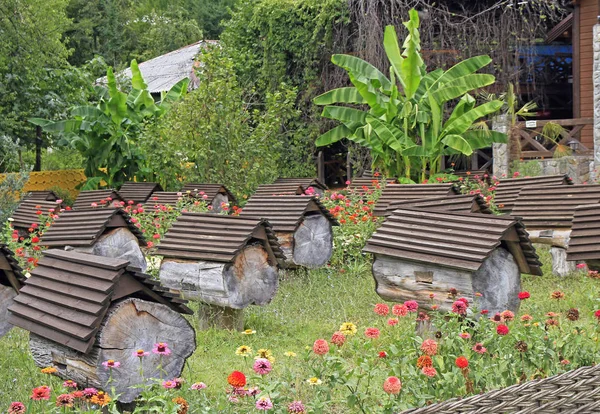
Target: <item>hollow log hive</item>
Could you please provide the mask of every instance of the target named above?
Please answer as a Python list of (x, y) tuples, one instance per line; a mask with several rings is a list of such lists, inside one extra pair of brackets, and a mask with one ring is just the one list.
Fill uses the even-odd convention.
[(492, 214), (491, 210), (481, 195), (476, 194), (474, 195), (455, 195), (413, 200), (399, 201), (393, 202), (389, 204), (385, 213), (386, 217), (390, 216), (394, 210), (405, 208), (423, 210), (438, 210), (450, 212)]
[(325, 265), (333, 253), (333, 237), (332, 226), (338, 225), (337, 221), (316, 197), (288, 195), (278, 196), (270, 196), (257, 194), (250, 198), (241, 213), (241, 217), (254, 217), (267, 219), (272, 225), (281, 247), (287, 258), (284, 266), (302, 266), (313, 268)]
[(13, 228), (18, 230), (21, 234), (28, 234), (28, 229), (32, 227), (32, 224), (40, 224), (40, 218), (42, 215), (47, 216), (52, 213), (56, 215), (60, 213), (61, 205), (53, 201), (35, 200), (36, 199), (25, 198), (18, 206), (12, 215), (13, 223), (12, 221)]
[(387, 209), (390, 203), (401, 201), (414, 200), (444, 196), (458, 195), (458, 191), (453, 183), (445, 184), (417, 184), (413, 185), (401, 184), (389, 184), (385, 186), (380, 197), (375, 205), (374, 212), (374, 216), (384, 216)]
[(132, 201), (136, 204), (144, 204), (150, 197), (153, 193), (159, 191), (163, 191), (162, 187), (158, 183), (152, 182), (142, 182), (126, 181), (121, 187), (118, 192), (123, 200), (127, 202)]
[(230, 206), (236, 204), (236, 199), (232, 193), (223, 185), (219, 184), (193, 183), (188, 183), (182, 188), (182, 192), (189, 192), (194, 196), (200, 198), (205, 201), (207, 205), (212, 206), (212, 212), (219, 213), (222, 211), (221, 203), (228, 203)]
[(317, 179), (315, 178), (279, 178), (272, 184), (295, 184), (300, 186), (307, 190), (311, 187), (315, 194), (322, 195), (328, 190), (328, 187)]
[(517, 295), (520, 289), (520, 273), (541, 275), (541, 263), (520, 220), (514, 217), (411, 209), (396, 209), (368, 241), (363, 251), (374, 254), (373, 272), (376, 282), (376, 291), (383, 299), (395, 301), (415, 300), (424, 308), (431, 309), (432, 302), (428, 294), (434, 293), (441, 310), (450, 310), (453, 300), (448, 297), (448, 289), (456, 288), (460, 295), (472, 300), (476, 291), (483, 295), (479, 300), (479, 307), (491, 311), (516, 310), (518, 306)]
[(163, 257), (160, 272), (161, 282), (166, 286), (182, 293), (185, 298), (197, 300), (224, 308), (242, 309), (252, 304), (263, 305), (271, 301), (277, 290), (278, 284), (278, 275), (277, 262), (285, 259), (270, 225), (266, 220), (233, 216), (226, 216), (204, 213), (183, 213), (167, 232), (158, 247), (156, 254)]
[(573, 220), (569, 243), (567, 251), (567, 260), (572, 261), (582, 261), (591, 262), (596, 271), (600, 260), (600, 204), (593, 204), (591, 205), (584, 205), (576, 207)]
[[(94, 209), (100, 207), (113, 207), (114, 203), (125, 201), (115, 189), (107, 189), (105, 190), (101, 190), (81, 191), (74, 202), (73, 209), (77, 210), (88, 209)], [(96, 206), (91, 205), (95, 202)]]
[(12, 327), (7, 318), (7, 308), (13, 304), (14, 298), (17, 294), (25, 280), (22, 270), (14, 256), (7, 246), (0, 244), (0, 337), (6, 334)]
[(523, 178), (501, 179), (496, 187), (494, 201), (500, 212), (509, 214), (512, 210), (521, 190), (522, 189), (531, 186), (548, 186), (571, 185), (574, 183), (568, 175), (549, 175), (551, 176), (527, 177)]

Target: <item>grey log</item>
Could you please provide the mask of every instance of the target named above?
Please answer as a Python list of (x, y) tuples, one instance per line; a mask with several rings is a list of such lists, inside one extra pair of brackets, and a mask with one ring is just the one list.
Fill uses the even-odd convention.
[(0, 337), (4, 336), (13, 326), (7, 322), (7, 308), (11, 306), (14, 302), (14, 298), (17, 294), (12, 287), (0, 284)]
[(213, 200), (211, 204), (212, 208), (211, 212), (215, 213), (219, 213), (223, 212), (222, 203), (226, 203), (227, 204), (229, 203), (229, 199), (227, 195), (221, 193), (217, 193)]
[[(130, 404), (143, 390), (135, 387), (143, 382), (140, 372), (140, 360), (132, 354), (140, 348), (151, 354), (143, 359), (144, 376), (147, 384), (153, 383), (152, 378), (172, 379), (180, 376), (186, 360), (196, 348), (195, 332), (189, 323), (183, 316), (164, 305), (133, 298), (128, 298), (111, 306), (99, 330), (95, 344), (89, 353), (85, 354), (33, 334), (30, 335), (30, 347), (33, 358), (37, 366), (42, 367), (55, 366), (58, 370), (57, 375), (64, 379), (71, 379), (84, 387), (93, 387), (106, 390), (114, 387), (116, 394), (120, 394), (118, 401)], [(161, 358), (152, 352), (153, 345), (159, 342), (166, 342), (171, 351), (171, 355), (162, 357), (162, 372), (158, 368)], [(110, 359), (120, 362), (120, 367), (112, 371), (112, 383), (108, 384), (109, 372), (101, 363)]]
[(552, 268), (553, 274), (559, 276), (564, 277), (572, 273), (576, 270), (576, 262), (572, 261), (567, 261), (566, 249), (559, 247), (551, 247), (550, 251), (552, 258)]
[(294, 264), (312, 269), (321, 267), (325, 265), (331, 257), (333, 252), (333, 232), (331, 222), (324, 216), (320, 214), (305, 216), (302, 222), (293, 235), (293, 260)]

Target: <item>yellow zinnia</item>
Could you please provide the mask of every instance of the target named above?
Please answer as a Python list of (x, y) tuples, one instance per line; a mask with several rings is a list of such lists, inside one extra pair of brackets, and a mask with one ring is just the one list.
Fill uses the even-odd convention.
[(297, 356), (297, 354), (293, 352), (289, 351), (288, 351), (283, 354), (287, 357), (288, 357), (292, 358)]
[(249, 356), (252, 354), (252, 348), (248, 346), (244, 345), (241, 346), (236, 349), (236, 354), (244, 357)]
[(251, 329), (246, 329), (246, 330), (242, 332), (242, 334), (247, 335), (251, 335), (256, 333), (256, 331)]
[(275, 358), (272, 355), (272, 351), (268, 349), (259, 349), (257, 352), (258, 355), (255, 357), (256, 359), (261, 358), (269, 360), (272, 364), (273, 363), (275, 362)]
[(312, 385), (318, 385), (322, 384), (322, 381), (316, 377), (311, 377), (313, 378), (309, 378), (306, 382)]
[(347, 336), (351, 336), (357, 333), (357, 329), (356, 325), (350, 322), (345, 322), (340, 326), (339, 331), (343, 334)]

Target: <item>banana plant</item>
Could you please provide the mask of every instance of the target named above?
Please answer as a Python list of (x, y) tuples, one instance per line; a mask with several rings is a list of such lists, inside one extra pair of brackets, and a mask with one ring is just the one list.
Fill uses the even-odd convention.
[[(339, 121), (339, 125), (321, 135), (316, 142), (317, 146), (326, 146), (345, 138), (368, 148), (371, 153), (374, 167), (381, 168), (388, 176), (405, 177), (408, 181), (420, 175), (421, 180), (440, 172), (442, 156), (456, 154), (470, 155), (478, 149), (488, 147), (495, 142), (507, 142), (506, 134), (474, 127), (478, 121), (500, 110), (503, 104), (502, 100), (495, 100), (479, 105), (470, 93), (495, 83), (495, 76), (477, 72), (492, 62), (489, 56), (476, 56), (465, 60), (446, 70), (438, 69), (428, 72), (421, 55), (418, 12), (413, 9), (410, 13), (410, 21), (403, 23), (408, 32), (401, 49), (394, 26), (385, 27), (383, 46), (389, 62), (389, 77), (367, 62), (354, 56), (338, 54), (332, 56), (332, 62), (346, 71), (353, 86), (334, 89), (316, 97), (313, 103), (324, 106), (322, 117)], [(368, 110), (358, 109), (367, 106)]]
[(140, 71), (137, 63), (134, 59), (131, 63), (131, 91), (127, 94), (119, 90), (112, 68), (107, 69), (106, 86), (96, 84), (95, 91), (100, 100), (95, 106), (89, 105), (75, 107), (70, 111), (71, 119), (54, 121), (37, 118), (28, 119), (31, 123), (41, 126), (43, 130), (60, 136), (59, 145), (68, 145), (78, 150), (86, 160), (85, 174), (89, 178), (82, 189), (95, 189), (104, 181), (108, 187), (117, 187), (125, 181), (133, 178), (143, 165), (143, 160), (138, 148), (137, 142), (145, 124), (154, 120), (168, 111), (172, 104), (183, 98), (187, 91), (189, 79), (184, 79), (175, 84), (157, 103), (151, 95)]

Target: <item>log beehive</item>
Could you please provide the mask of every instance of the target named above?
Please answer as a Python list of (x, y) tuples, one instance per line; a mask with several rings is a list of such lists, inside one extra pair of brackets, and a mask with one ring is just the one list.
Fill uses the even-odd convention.
[(19, 265), (12, 252), (4, 245), (0, 243), (0, 337), (4, 336), (12, 327), (7, 318), (7, 308), (13, 304), (14, 298), (17, 294), (23, 283), (25, 278)]
[(454, 184), (449, 183), (445, 184), (389, 184), (385, 186), (380, 197), (375, 205), (374, 212), (374, 216), (384, 216), (389, 204), (395, 202), (421, 199), (455, 195), (459, 193)]
[(456, 195), (428, 198), (415, 200), (397, 201), (389, 204), (386, 211), (385, 216), (391, 215), (394, 210), (404, 208), (426, 210), (438, 210), (452, 212), (474, 213), (491, 214), (492, 212), (482, 196), (477, 195)]
[(230, 206), (236, 203), (236, 200), (234, 196), (224, 185), (218, 184), (192, 183), (188, 183), (182, 188), (182, 192), (189, 192), (195, 197), (202, 199), (207, 205), (212, 207), (211, 212), (220, 213), (223, 211), (223, 205), (226, 204)]
[(158, 183), (150, 182), (139, 182), (129, 181), (124, 183), (121, 187), (118, 192), (122, 199), (126, 201), (126, 202), (133, 201), (134, 204), (144, 204), (150, 197), (153, 193), (159, 191), (163, 191), (162, 187)]
[(510, 213), (512, 210), (521, 190), (521, 189), (532, 186), (549, 186), (572, 185), (573, 181), (566, 175), (552, 175), (550, 176), (530, 177), (506, 179), (501, 179), (496, 187), (494, 201), (500, 212), (505, 213)]

